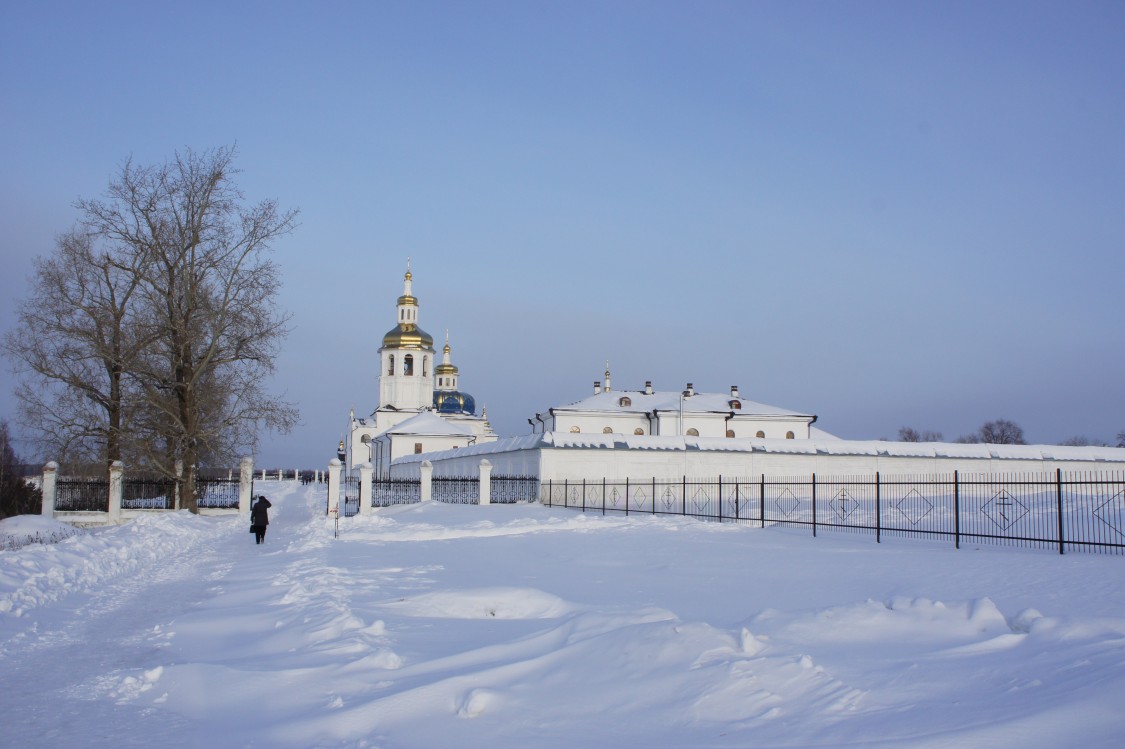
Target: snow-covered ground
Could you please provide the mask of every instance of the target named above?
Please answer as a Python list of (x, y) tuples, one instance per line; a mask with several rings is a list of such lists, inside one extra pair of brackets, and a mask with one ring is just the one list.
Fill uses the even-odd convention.
[[(408, 505), (341, 521), (341, 538), (334, 539), (319, 490), (291, 483), (257, 483), (275, 503), (265, 546), (255, 546), (246, 519), (164, 514), (0, 554), (0, 745), (15, 747), (599, 747), (898, 746), (921, 747), (1119, 747), (1125, 719), (1125, 558), (993, 548), (955, 550), (943, 544), (842, 535), (811, 537), (789, 530), (747, 528), (671, 518), (604, 517), (536, 506)], [(50, 528), (51, 521), (25, 518), (0, 524), (0, 534)]]

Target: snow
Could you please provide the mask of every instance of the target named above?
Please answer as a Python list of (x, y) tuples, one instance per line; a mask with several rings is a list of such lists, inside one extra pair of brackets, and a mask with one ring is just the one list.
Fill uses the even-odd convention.
[[(266, 543), (256, 547), (244, 518), (155, 513), (117, 527), (83, 531), (58, 543), (0, 551), (0, 696), (8, 720), (0, 731), (5, 746), (324, 747), (799, 747), (821, 746), (966, 747), (1119, 747), (1125, 683), (1125, 559), (1008, 548), (951, 548), (945, 544), (839, 534), (812, 538), (802, 532), (665, 518), (588, 515), (535, 505), (464, 506), (423, 503), (340, 520), (340, 538), (324, 515), (323, 487), (259, 481), (255, 490), (274, 501)], [(50, 523), (47, 519), (18, 518), (0, 529)]]

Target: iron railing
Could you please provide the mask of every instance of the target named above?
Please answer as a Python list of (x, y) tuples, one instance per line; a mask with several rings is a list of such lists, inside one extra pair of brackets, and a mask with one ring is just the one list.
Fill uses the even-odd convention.
[(167, 510), (174, 509), (176, 482), (168, 477), (127, 477), (122, 480), (122, 509), (148, 509)]
[(490, 477), (490, 503), (511, 504), (523, 502), (534, 502), (538, 500), (540, 491), (540, 484), (538, 476), (520, 476), (500, 475)]
[[(233, 477), (213, 477), (201, 476), (197, 478), (196, 487), (197, 507), (232, 509), (239, 508), (240, 479), (236, 473)], [(251, 496), (253, 496), (253, 482), (251, 482)]]
[(432, 499), (437, 501), (454, 504), (478, 504), (480, 495), (480, 478), (475, 476), (464, 476), (460, 477), (431, 477), (431, 489)]
[(109, 505), (109, 478), (81, 478), (61, 477), (56, 481), (55, 509), (59, 511), (76, 512), (107, 512)]
[(884, 536), (950, 539), (958, 549), (963, 542), (998, 544), (1057, 550), (1125, 554), (1125, 473), (1066, 473), (1058, 469), (1055, 473), (909, 476), (787, 477), (680, 479), (546, 481), (539, 486), (541, 503), (589, 511), (680, 515), (722, 522), (804, 526), (815, 536), (822, 529), (872, 534), (878, 542)]
[(349, 517), (358, 514), (359, 506), (360, 477), (357, 472), (347, 474), (343, 477), (342, 486), (342, 493), (343, 505), (341, 509), (342, 516)]
[(372, 507), (383, 507), (401, 504), (413, 504), (421, 501), (421, 480), (417, 478), (383, 478), (372, 480)]

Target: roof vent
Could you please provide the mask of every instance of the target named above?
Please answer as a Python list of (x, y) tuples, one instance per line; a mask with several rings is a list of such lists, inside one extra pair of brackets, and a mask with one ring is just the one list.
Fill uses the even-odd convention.
[(683, 394), (687, 397), (692, 397), (695, 393), (692, 383), (687, 383), (687, 387)]
[(597, 394), (601, 393), (601, 381), (594, 381), (593, 390), (594, 394)]
[(652, 395), (653, 391), (652, 382), (647, 380), (645, 383), (644, 393), (647, 395)]
[(736, 399), (740, 397), (739, 393), (739, 389), (737, 385), (732, 385), (730, 393), (732, 398)]

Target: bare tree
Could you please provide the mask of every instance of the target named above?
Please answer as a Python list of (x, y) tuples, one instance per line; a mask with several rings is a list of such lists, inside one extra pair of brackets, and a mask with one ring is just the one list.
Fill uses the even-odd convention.
[(1117, 447), (1125, 447), (1125, 430), (1121, 430), (1117, 435)]
[(899, 431), (898, 439), (902, 442), (941, 442), (943, 438), (942, 433), (934, 431), (926, 431), (920, 432), (910, 427), (902, 427)]
[(194, 511), (197, 468), (255, 448), (259, 426), (288, 432), (297, 419), (295, 408), (264, 390), (289, 319), (275, 307), (279, 271), (267, 256), (271, 241), (294, 229), (296, 212), (279, 212), (273, 200), (249, 206), (233, 181), (233, 148), (222, 148), (200, 153), (190, 150), (159, 166), (141, 167), (127, 160), (101, 200), (79, 200), (80, 228), (60, 238), (54, 257), (39, 262), (33, 292), (21, 311), (21, 327), (6, 337), (5, 346), (28, 376), (20, 387), (23, 414), (50, 449), (87, 458), (128, 459), (180, 481), (181, 506)]
[(139, 167), (127, 161), (104, 200), (80, 201), (89, 229), (131, 248), (143, 268), (136, 294), (154, 334), (132, 372), (141, 391), (146, 413), (142, 428), (151, 438), (139, 441), (149, 465), (181, 482), (182, 507), (196, 510), (195, 480), (201, 461), (210, 458), (229, 458), (236, 447), (253, 448), (259, 424), (286, 432), (296, 420), (295, 408), (266, 393), (261, 383), (273, 370), (273, 361), (286, 330), (287, 317), (276, 310), (277, 268), (267, 257), (270, 242), (294, 229), (296, 212), (280, 212), (271, 199), (248, 207), (233, 180), (233, 149), (221, 148), (199, 154), (190, 150), (157, 167)]
[(41, 510), (41, 493), (25, 481), (22, 473), (19, 469), (19, 460), (11, 443), (7, 422), (0, 421), (0, 519), (21, 514), (38, 514)]
[(16, 390), (22, 420), (41, 449), (63, 461), (108, 463), (123, 458), (123, 440), (129, 416), (127, 372), (150, 337), (135, 310), (135, 297), (140, 278), (136, 255), (118, 253), (118, 248), (101, 249), (91, 235), (78, 228), (57, 238), (54, 256), (37, 260), (29, 297), (20, 305), (19, 327), (6, 335), (3, 345), (22, 377)]
[(979, 431), (980, 442), (991, 444), (1015, 444), (1019, 445), (1026, 444), (1022, 428), (1010, 420), (1001, 419), (984, 423)]

